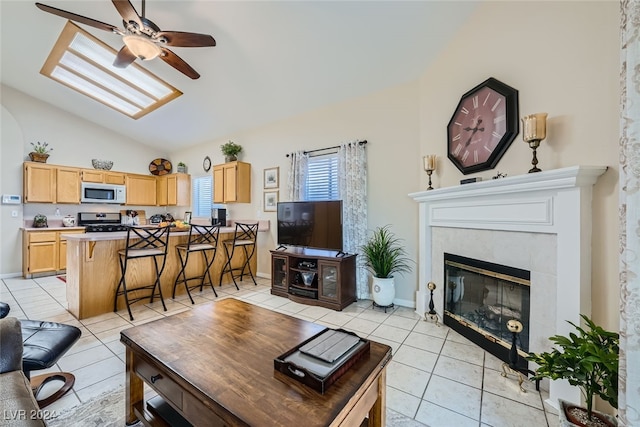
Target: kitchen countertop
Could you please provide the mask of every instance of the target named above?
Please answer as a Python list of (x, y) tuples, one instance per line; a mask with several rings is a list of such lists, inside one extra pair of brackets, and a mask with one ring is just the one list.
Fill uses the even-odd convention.
[(51, 226), (47, 227), (22, 227), (21, 229), (25, 231), (53, 231), (74, 230), (84, 230), (85, 228), (86, 227), (73, 226), (75, 227), (54, 226)]
[[(84, 241), (98, 241), (121, 240), (126, 239), (127, 233), (125, 230), (120, 232), (104, 232), (82, 233), (63, 234), (67, 240)], [(189, 234), (189, 228), (172, 228), (170, 232), (170, 236), (185, 236)], [(269, 220), (259, 220), (258, 231), (260, 232), (269, 230)], [(235, 233), (235, 226), (220, 227), (220, 233)], [(62, 227), (60, 229), (82, 229), (85, 227)], [(246, 222), (250, 223), (255, 221), (246, 220), (241, 222)], [(38, 228), (34, 230), (42, 230), (42, 228)], [(54, 229), (50, 227), (49, 229)]]

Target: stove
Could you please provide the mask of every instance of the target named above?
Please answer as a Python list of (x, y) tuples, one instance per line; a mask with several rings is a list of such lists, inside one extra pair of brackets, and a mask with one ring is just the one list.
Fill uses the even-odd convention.
[(84, 226), (86, 232), (112, 232), (125, 231), (127, 230), (127, 226), (121, 224), (121, 213), (106, 213), (84, 212), (80, 212), (78, 215), (78, 226)]

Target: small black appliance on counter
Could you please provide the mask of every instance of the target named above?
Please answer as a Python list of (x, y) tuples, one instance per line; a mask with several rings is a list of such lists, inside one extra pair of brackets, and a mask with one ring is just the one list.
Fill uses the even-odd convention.
[(217, 225), (226, 226), (226, 209), (222, 208), (212, 208), (212, 225)]

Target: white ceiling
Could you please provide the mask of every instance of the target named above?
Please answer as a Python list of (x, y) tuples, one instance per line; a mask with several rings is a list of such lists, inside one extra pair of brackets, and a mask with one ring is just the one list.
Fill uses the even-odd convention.
[[(117, 131), (143, 143), (170, 151), (223, 137), (231, 133), (258, 126), (418, 78), (470, 14), (478, 2), (444, 1), (183, 1), (149, 0), (146, 4), (146, 16), (162, 29), (212, 34), (217, 42), (217, 47), (171, 49), (202, 75), (199, 80), (191, 80), (159, 59), (142, 63), (145, 67), (182, 91), (185, 95), (138, 120), (133, 120), (67, 88), (38, 73), (67, 20), (39, 10), (31, 0), (1, 1), (0, 5), (1, 23), (1, 82), (30, 95), (97, 124)], [(42, 3), (117, 26), (122, 28), (122, 20), (110, 0), (63, 1), (42, 0)], [(120, 36), (80, 24), (80, 26), (116, 49), (123, 45)], [(141, 0), (133, 0), (132, 4), (141, 13)]]

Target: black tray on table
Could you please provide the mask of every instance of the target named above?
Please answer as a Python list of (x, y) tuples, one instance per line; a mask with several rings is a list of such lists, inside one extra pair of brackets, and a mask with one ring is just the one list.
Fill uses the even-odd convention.
[(275, 370), (308, 386), (322, 394), (363, 356), (369, 353), (370, 347), (370, 342), (349, 331), (338, 329), (326, 329), (273, 360)]

